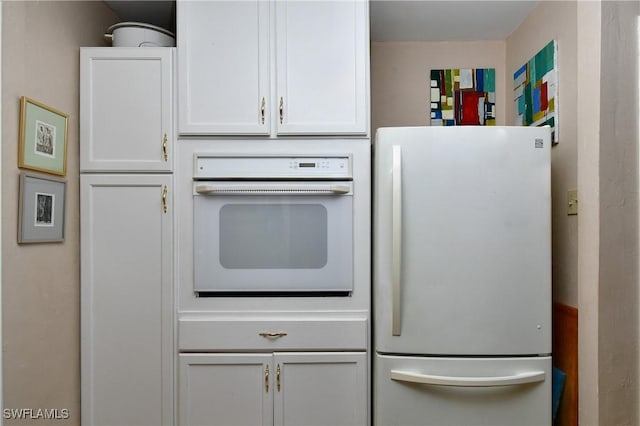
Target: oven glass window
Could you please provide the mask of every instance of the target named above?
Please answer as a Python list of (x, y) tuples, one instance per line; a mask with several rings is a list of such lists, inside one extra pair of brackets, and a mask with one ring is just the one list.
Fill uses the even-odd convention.
[(219, 236), (220, 264), (226, 269), (321, 269), (327, 264), (328, 229), (326, 208), (320, 204), (225, 204), (220, 211), (220, 232)]

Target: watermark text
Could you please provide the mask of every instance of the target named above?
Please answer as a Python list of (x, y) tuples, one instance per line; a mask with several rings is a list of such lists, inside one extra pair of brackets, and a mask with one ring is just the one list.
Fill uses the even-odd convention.
[(70, 418), (70, 410), (66, 408), (53, 408), (49, 409), (35, 408), (5, 408), (2, 413), (4, 419), (25, 420), (66, 420)]

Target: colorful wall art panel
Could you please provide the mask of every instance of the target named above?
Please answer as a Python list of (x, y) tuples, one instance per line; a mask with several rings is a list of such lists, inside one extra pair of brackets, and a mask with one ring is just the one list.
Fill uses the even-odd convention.
[(431, 70), (430, 91), (431, 126), (476, 125), (495, 125), (495, 68), (477, 69), (468, 69), (453, 69)]
[(557, 44), (555, 40), (550, 42), (531, 59), (514, 73), (514, 81), (515, 125), (528, 126), (540, 126), (549, 125), (552, 130), (552, 139), (553, 143), (558, 143), (558, 129), (557, 74)]

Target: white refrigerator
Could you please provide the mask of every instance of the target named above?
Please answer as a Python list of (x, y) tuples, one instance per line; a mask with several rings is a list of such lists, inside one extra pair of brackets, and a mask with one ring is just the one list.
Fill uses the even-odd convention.
[(551, 425), (551, 302), (550, 129), (526, 127), (460, 127), (414, 127), (378, 129), (374, 146), (374, 250), (373, 254), (374, 300), (374, 424), (380, 426), (473, 425)]

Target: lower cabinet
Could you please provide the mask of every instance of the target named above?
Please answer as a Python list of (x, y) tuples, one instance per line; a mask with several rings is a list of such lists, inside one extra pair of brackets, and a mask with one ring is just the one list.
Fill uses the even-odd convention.
[(173, 324), (172, 213), (170, 200), (172, 175), (113, 175), (83, 174), (81, 178), (81, 421), (82, 425), (173, 425), (173, 386), (174, 354)]
[(368, 416), (367, 355), (363, 352), (278, 352), (270, 353), (180, 354), (179, 369), (178, 415), (180, 425), (209, 425), (242, 426), (263, 425), (316, 426), (364, 425), (369, 423)]

